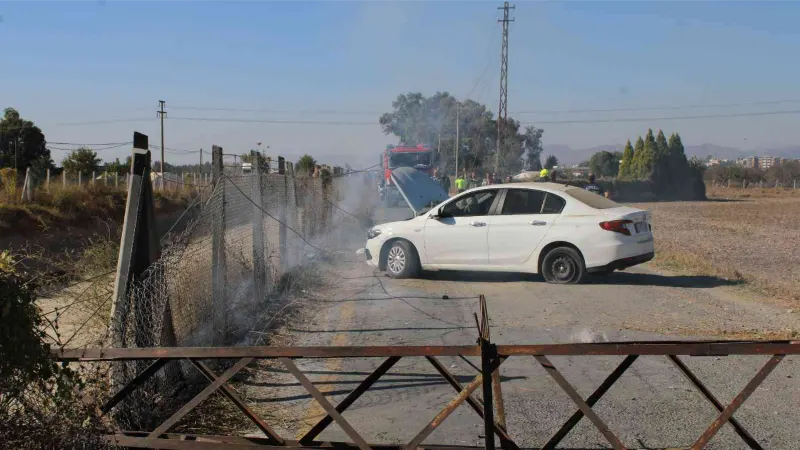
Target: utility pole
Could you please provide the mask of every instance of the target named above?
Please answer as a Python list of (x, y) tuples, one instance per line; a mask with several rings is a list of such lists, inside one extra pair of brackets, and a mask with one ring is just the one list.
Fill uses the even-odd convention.
[(504, 6), (496, 8), (503, 11), (503, 19), (497, 19), (498, 23), (502, 23), (502, 39), (501, 58), (499, 104), (497, 122), (497, 142), (495, 156), (495, 171), (499, 176), (499, 170), (501, 146), (504, 142), (503, 135), (507, 118), (507, 92), (508, 58), (508, 38), (509, 22), (515, 21), (509, 17), (510, 10), (516, 8), (508, 2), (504, 2)]
[(459, 138), (460, 114), (460, 105), (457, 104), (456, 107), (457, 112), (456, 125), (455, 153), (455, 176), (458, 180), (458, 173), (459, 153), (459, 149), (460, 145)]
[(160, 109), (157, 113), (157, 116), (160, 117), (161, 133), (161, 156), (160, 169), (162, 180), (162, 187), (163, 185), (165, 154), (164, 131), (164, 119), (167, 114), (164, 109), (165, 107), (165, 101), (159, 99)]

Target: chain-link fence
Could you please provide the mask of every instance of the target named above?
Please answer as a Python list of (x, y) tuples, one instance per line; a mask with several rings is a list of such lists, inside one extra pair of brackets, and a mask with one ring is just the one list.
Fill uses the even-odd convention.
[[(282, 280), (311, 262), (318, 254), (326, 252), (337, 226), (357, 220), (356, 215), (337, 204), (347, 197), (358, 198), (357, 191), (369, 188), (360, 175), (340, 177), (338, 173), (322, 178), (294, 176), (292, 166), (281, 161), (280, 174), (257, 170), (247, 174), (218, 165), (213, 184), (200, 191), (193, 218), (183, 231), (166, 239), (169, 245), (153, 254), (157, 256), (145, 266), (131, 254), (130, 280), (118, 288), (112, 317), (110, 346), (127, 348), (141, 348), (163, 346), (218, 346), (253, 342), (250, 331), (262, 332), (275, 313)], [(138, 422), (143, 415), (124, 413), (154, 408), (158, 398), (183, 385), (184, 377), (196, 376), (197, 371), (189, 367), (163, 372), (118, 409), (124, 422), (132, 426), (148, 426)], [(135, 362), (123, 362), (114, 367), (114, 381), (119, 385), (125, 385), (147, 366)], [(123, 231), (121, 262), (126, 256), (126, 248), (149, 245), (137, 238), (127, 237)], [(129, 202), (128, 209), (139, 204), (138, 217), (147, 217), (146, 198)], [(145, 224), (134, 221), (138, 229), (127, 234), (147, 233)], [(152, 190), (146, 186), (130, 195), (152, 195)]]

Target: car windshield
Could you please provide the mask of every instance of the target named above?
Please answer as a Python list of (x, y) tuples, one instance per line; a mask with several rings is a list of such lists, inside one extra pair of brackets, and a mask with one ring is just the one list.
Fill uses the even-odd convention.
[(621, 205), (607, 198), (584, 189), (578, 188), (568, 188), (565, 192), (572, 197), (589, 206), (596, 209), (608, 209), (622, 206)]
[(392, 153), (390, 156), (390, 168), (403, 167), (413, 167), (417, 165), (430, 165), (430, 153), (426, 152), (405, 152), (401, 153)]

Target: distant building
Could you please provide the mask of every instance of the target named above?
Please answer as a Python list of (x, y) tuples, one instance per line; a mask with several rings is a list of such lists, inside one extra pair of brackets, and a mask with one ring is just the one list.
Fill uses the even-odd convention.
[(743, 167), (748, 168), (759, 168), (763, 170), (766, 170), (776, 165), (781, 163), (784, 159), (780, 157), (768, 156), (750, 156), (752, 157), (742, 158), (737, 160), (737, 164)]

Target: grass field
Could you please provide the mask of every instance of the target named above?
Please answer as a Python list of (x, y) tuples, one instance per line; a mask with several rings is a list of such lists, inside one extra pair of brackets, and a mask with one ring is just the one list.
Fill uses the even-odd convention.
[(795, 304), (800, 302), (800, 191), (765, 189), (721, 189), (709, 190), (709, 202), (685, 202), (641, 203), (634, 206), (651, 210), (653, 214), (653, 226), (656, 239), (656, 258), (653, 263), (657, 267), (688, 274), (716, 276), (730, 280), (740, 281), (766, 295)]

